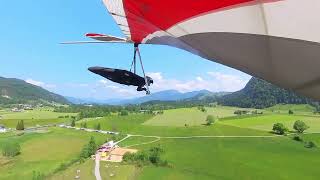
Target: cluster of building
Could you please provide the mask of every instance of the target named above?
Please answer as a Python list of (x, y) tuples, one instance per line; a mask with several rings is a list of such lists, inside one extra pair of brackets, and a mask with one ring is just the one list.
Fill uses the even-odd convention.
[(97, 151), (95, 156), (96, 158), (97, 154), (99, 155), (100, 159), (100, 161), (120, 162), (122, 162), (124, 154), (128, 152), (131, 153), (135, 153), (138, 151), (134, 149), (132, 149), (122, 148), (117, 145), (118, 144), (113, 141), (109, 141), (101, 146)]
[(97, 151), (98, 154), (99, 152), (101, 159), (105, 159), (107, 157), (108, 153), (109, 153), (113, 150), (119, 146), (115, 144), (117, 143), (114, 143), (114, 141), (110, 141), (106, 143), (99, 147), (99, 149)]
[(18, 104), (18, 105), (10, 110), (13, 112), (23, 112), (25, 110), (33, 110), (34, 108), (32, 105), (28, 104)]

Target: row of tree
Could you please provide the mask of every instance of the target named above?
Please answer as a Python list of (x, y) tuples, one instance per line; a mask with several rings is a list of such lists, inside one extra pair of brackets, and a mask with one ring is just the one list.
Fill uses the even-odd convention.
[[(293, 126), (293, 129), (297, 131), (298, 133), (302, 133), (309, 128), (310, 128), (306, 123), (300, 120), (299, 120), (295, 121), (295, 122)], [(282, 123), (277, 123), (273, 125), (273, 129), (272, 130), (277, 134), (282, 135), (286, 133), (287, 131), (288, 133), (288, 128)]]

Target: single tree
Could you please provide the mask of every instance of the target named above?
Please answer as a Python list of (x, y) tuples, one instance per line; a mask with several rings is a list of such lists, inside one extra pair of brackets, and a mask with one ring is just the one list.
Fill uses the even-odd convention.
[(16, 126), (16, 130), (20, 130), (21, 124), (20, 126), (20, 122), (19, 120)]
[(213, 115), (208, 115), (206, 119), (206, 125), (210, 125), (214, 123), (215, 121), (215, 119)]
[(91, 136), (88, 146), (88, 153), (91, 155), (95, 154), (96, 150), (97, 150), (97, 146), (95, 142), (95, 140), (93, 136)]
[(290, 109), (288, 112), (289, 115), (290, 113), (290, 115), (295, 113)]
[(25, 129), (24, 125), (24, 121), (22, 119), (21, 122), (21, 130), (24, 130)]
[(281, 123), (277, 123), (273, 125), (273, 129), (272, 129), (276, 134), (280, 134), (281, 135), (286, 134), (284, 133), (288, 131), (288, 129), (284, 126), (285, 125)]
[(24, 130), (24, 122), (25, 121), (22, 120), (18, 121), (18, 122), (16, 126), (16, 130)]
[(297, 122), (296, 120), (293, 126), (293, 127), (298, 133), (302, 133), (310, 127), (306, 125), (303, 121), (299, 120), (297, 120)]
[(120, 112), (120, 116), (127, 116), (128, 115), (128, 111), (124, 110), (121, 110)]
[(85, 121), (83, 124), (83, 128), (87, 128), (87, 123)]
[(97, 130), (101, 130), (101, 124), (99, 123), (97, 124), (95, 129)]
[(72, 119), (71, 123), (71, 127), (75, 127), (75, 119)]

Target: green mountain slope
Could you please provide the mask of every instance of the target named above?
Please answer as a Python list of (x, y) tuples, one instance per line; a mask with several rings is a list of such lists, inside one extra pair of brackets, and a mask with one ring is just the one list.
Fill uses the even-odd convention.
[(263, 80), (256, 78), (252, 78), (245, 87), (245, 88), (241, 90), (228, 95), (226, 95), (219, 99), (219, 103), (225, 105), (242, 107), (249, 108), (263, 108), (270, 107), (276, 104), (282, 103), (287, 104), (307, 104), (313, 102), (309, 99), (304, 97), (299, 96), (292, 92), (278, 87)]
[(52, 103), (50, 102), (65, 104), (69, 102), (62, 96), (53, 93), (46, 90), (42, 88), (28, 83), (22, 80), (11, 78), (6, 78), (0, 77), (0, 104), (15, 104), (19, 103), (48, 102)]

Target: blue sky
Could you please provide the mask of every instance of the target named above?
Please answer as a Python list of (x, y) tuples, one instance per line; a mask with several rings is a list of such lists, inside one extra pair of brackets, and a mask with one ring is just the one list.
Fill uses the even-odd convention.
[[(120, 85), (104, 80), (98, 76), (90, 73), (87, 68), (91, 66), (101, 66), (128, 69), (131, 62), (133, 49), (131, 45), (115, 44), (62, 45), (58, 42), (77, 40), (88, 40), (83, 35), (88, 32), (109, 34), (117, 36), (123, 36), (121, 32), (104, 6), (101, 0), (57, 0), (51, 1), (36, 0), (32, 1), (2, 1), (0, 8), (1, 35), (0, 48), (0, 76), (18, 78), (43, 87), (51, 91), (67, 96), (102, 99), (135, 97), (145, 95), (141, 93), (137, 93), (134, 88)], [(155, 85), (150, 89), (154, 92), (169, 89), (175, 89), (183, 92), (204, 89), (215, 91), (233, 91), (241, 89), (251, 77), (238, 71), (204, 59), (185, 51), (166, 46), (142, 45), (141, 50), (145, 68), (149, 75), (155, 79)]]

